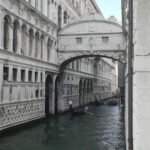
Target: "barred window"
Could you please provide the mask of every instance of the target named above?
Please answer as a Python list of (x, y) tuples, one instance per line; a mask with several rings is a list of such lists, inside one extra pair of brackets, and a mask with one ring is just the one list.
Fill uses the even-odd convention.
[(76, 37), (76, 44), (82, 44), (82, 37), (78, 37), (77, 39)]
[(25, 81), (25, 70), (21, 70), (21, 81)]
[(103, 36), (102, 39), (102, 43), (108, 43), (109, 41), (109, 37)]
[(29, 71), (28, 74), (28, 81), (31, 82), (32, 80), (32, 71)]
[(15, 68), (13, 68), (13, 81), (16, 81), (17, 79), (17, 69)]
[(7, 81), (8, 79), (9, 72), (9, 68), (7, 67), (3, 67), (3, 80)]
[(38, 80), (38, 72), (35, 72), (35, 82), (39, 81)]

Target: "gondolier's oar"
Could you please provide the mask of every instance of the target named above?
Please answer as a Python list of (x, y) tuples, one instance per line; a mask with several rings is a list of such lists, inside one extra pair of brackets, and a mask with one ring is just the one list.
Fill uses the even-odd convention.
[(95, 116), (95, 114), (91, 112), (84, 110), (84, 112), (90, 115)]
[[(83, 110), (84, 112), (90, 115), (94, 116), (95, 114), (86, 110)], [(76, 108), (74, 109), (80, 110), (82, 109)]]

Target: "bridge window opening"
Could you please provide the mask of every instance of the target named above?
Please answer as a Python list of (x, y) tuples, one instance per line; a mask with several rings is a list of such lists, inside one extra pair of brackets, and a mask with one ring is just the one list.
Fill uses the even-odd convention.
[(25, 81), (25, 70), (22, 69), (21, 72), (21, 81)]
[(80, 45), (81, 43), (82, 45), (82, 37), (77, 37), (76, 40), (76, 44)]
[(28, 81), (31, 82), (32, 80), (32, 71), (29, 71), (28, 74)]
[(3, 80), (8, 81), (9, 72), (9, 68), (7, 67), (3, 67)]
[(13, 81), (16, 81), (17, 79), (17, 69), (15, 68), (13, 68)]
[(102, 39), (102, 43), (108, 43), (109, 41), (109, 37), (107, 36), (103, 36)]

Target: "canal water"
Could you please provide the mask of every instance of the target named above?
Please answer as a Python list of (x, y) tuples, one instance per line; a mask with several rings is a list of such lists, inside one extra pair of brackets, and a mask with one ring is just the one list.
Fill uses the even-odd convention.
[(0, 135), (0, 150), (125, 150), (124, 126), (123, 115), (123, 109), (118, 106), (111, 107), (111, 106), (104, 105), (98, 107), (90, 106), (88, 111), (89, 111), (95, 114), (95, 117), (87, 114), (81, 116), (75, 117), (71, 117), (71, 113), (66, 113), (62, 115), (48, 119), (46, 119), (24, 127), (9, 131), (9, 133), (4, 133)]

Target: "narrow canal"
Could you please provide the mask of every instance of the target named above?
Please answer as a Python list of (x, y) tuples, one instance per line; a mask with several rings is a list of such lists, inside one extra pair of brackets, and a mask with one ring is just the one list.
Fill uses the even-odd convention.
[(89, 111), (95, 114), (95, 117), (88, 115), (88, 114), (72, 118), (70, 113), (66, 113), (63, 115), (45, 120), (40, 121), (29, 126), (23, 127), (12, 131), (8, 133), (2, 134), (0, 136), (0, 150), (125, 150), (124, 126), (123, 111), (119, 106), (110, 107), (110, 106), (105, 105), (97, 107), (90, 106)]

